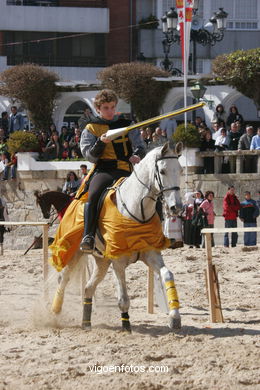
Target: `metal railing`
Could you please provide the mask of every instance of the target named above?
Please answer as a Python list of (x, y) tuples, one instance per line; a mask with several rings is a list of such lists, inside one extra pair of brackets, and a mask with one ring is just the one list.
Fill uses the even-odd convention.
[[(210, 158), (214, 158), (214, 174), (229, 173), (234, 173), (238, 174), (243, 173), (255, 173), (260, 174), (260, 150), (236, 150), (234, 151), (228, 150), (221, 152), (212, 151), (198, 152), (198, 156), (202, 158), (202, 159), (212, 157)], [(229, 172), (223, 172), (223, 163), (229, 163)]]
[(106, 61), (105, 57), (56, 57), (52, 56), (48, 57), (48, 56), (41, 57), (21, 55), (7, 55), (7, 65), (11, 66), (26, 63), (31, 63), (38, 64), (43, 66), (62, 67), (106, 67)]
[(103, 8), (107, 7), (107, 0), (6, 0), (6, 4), (8, 5), (23, 6), (45, 6), (66, 7), (82, 7), (87, 8), (91, 7), (92, 8), (96, 7), (99, 8)]

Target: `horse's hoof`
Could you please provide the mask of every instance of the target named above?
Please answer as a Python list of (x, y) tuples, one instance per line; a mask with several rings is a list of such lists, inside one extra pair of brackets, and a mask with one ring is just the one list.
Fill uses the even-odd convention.
[(131, 334), (132, 332), (132, 331), (130, 324), (129, 326), (122, 327), (122, 331), (125, 333), (127, 333)]
[(91, 324), (82, 323), (82, 327), (81, 325), (82, 330), (87, 331), (91, 331)]
[(172, 330), (177, 330), (181, 329), (181, 317), (170, 317), (169, 320), (169, 328)]

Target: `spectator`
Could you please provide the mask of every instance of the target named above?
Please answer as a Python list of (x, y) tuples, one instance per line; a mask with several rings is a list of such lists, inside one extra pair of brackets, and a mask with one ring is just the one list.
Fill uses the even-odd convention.
[(212, 124), (219, 123), (220, 125), (220, 121), (224, 122), (225, 125), (227, 118), (227, 113), (226, 113), (223, 105), (222, 104), (218, 104), (214, 113), (213, 114), (211, 122)]
[(22, 115), (22, 114), (17, 112), (17, 108), (16, 106), (12, 106), (11, 109), (11, 113), (9, 123), (9, 134), (16, 131), (23, 131), (24, 129), (24, 119)]
[(194, 200), (193, 193), (191, 192), (187, 192), (184, 197), (184, 202), (183, 211), (181, 215), (181, 217), (183, 221), (184, 242), (185, 244), (191, 246), (189, 247), (193, 247), (193, 243), (191, 231), (192, 229), (192, 220), (194, 205)]
[(173, 118), (168, 118), (161, 121), (160, 124), (160, 128), (167, 133), (166, 134), (168, 140), (172, 139), (172, 137), (174, 133), (177, 126), (177, 124), (176, 120), (172, 117)]
[(81, 175), (81, 183), (87, 175), (88, 173), (87, 169), (87, 165), (83, 164), (80, 165)]
[(9, 166), (11, 169), (11, 180), (16, 180), (17, 164), (17, 155), (16, 153), (12, 153), (10, 159)]
[(212, 128), (212, 137), (215, 141), (217, 138), (217, 137), (221, 135), (221, 131), (223, 127), (222, 128), (218, 122), (215, 123), (213, 123)]
[[(215, 216), (213, 198), (214, 200), (214, 192), (212, 191), (206, 191), (205, 195), (205, 199), (203, 201), (200, 206), (200, 210), (202, 210), (207, 219), (207, 227), (212, 228), (214, 228), (214, 222)], [(211, 245), (215, 247), (213, 234), (211, 234)], [(203, 236), (202, 245), (203, 249), (205, 246), (205, 236)]]
[(4, 131), (4, 134), (5, 138), (8, 138), (9, 134), (9, 123), (8, 112), (5, 111), (1, 113), (0, 125), (0, 129), (1, 127)]
[(75, 172), (72, 171), (67, 174), (67, 176), (66, 181), (63, 187), (62, 192), (67, 194), (72, 197), (74, 197), (80, 185), (80, 181), (75, 173)]
[(69, 141), (68, 140), (64, 140), (64, 141), (61, 148), (61, 159), (64, 160), (70, 159), (71, 155), (71, 149), (69, 145)]
[(228, 136), (229, 142), (228, 140), (229, 145), (228, 149), (231, 150), (237, 150), (238, 148), (238, 143), (241, 136), (241, 133), (238, 132), (238, 128), (236, 123), (232, 123), (230, 129), (229, 133), (228, 131)]
[[(248, 125), (246, 128), (246, 133), (241, 136), (238, 143), (238, 150), (250, 150), (250, 146), (253, 138), (254, 130), (252, 126)], [(244, 156), (243, 167), (243, 172), (247, 173), (251, 173), (255, 171), (254, 169), (255, 163), (255, 156)]]
[(237, 107), (234, 105), (233, 104), (230, 108), (230, 110), (226, 123), (229, 128), (233, 122), (239, 121), (243, 126), (244, 121), (243, 117), (238, 111)]
[(83, 131), (87, 125), (87, 124), (91, 122), (93, 118), (93, 116), (92, 112), (89, 107), (86, 107), (83, 114), (79, 119), (78, 121), (78, 125), (80, 130)]
[(242, 135), (245, 133), (245, 127), (243, 126), (242, 125), (240, 121), (235, 121), (235, 125), (236, 123), (238, 134), (239, 132), (241, 136)]
[(193, 194), (194, 200), (193, 214), (192, 223), (192, 227), (191, 232), (193, 244), (197, 248), (199, 248), (201, 243), (201, 230), (203, 227), (202, 225), (198, 223), (199, 217), (200, 217), (199, 212), (199, 208), (204, 199), (204, 195), (203, 195), (202, 191), (198, 190)]
[[(200, 148), (200, 151), (214, 151), (215, 147), (215, 142), (212, 138), (212, 136), (210, 130), (208, 130), (207, 132), (206, 130), (205, 138), (202, 140)], [(204, 160), (204, 164), (203, 173), (207, 174), (208, 173), (214, 173), (214, 157), (204, 157), (203, 162)]]
[(197, 128), (201, 126), (201, 125), (204, 126), (204, 122), (200, 116), (196, 116), (195, 119), (194, 124), (196, 127)]
[(82, 157), (82, 155), (80, 149), (80, 148), (81, 130), (77, 127), (75, 127), (74, 132), (74, 134), (70, 140), (69, 143), (70, 148), (75, 150), (76, 152), (77, 150), (77, 154)]
[(152, 142), (151, 139), (148, 139), (147, 134), (147, 133), (146, 129), (142, 128), (140, 131), (140, 133), (141, 137), (144, 142), (144, 144), (146, 148), (147, 151), (150, 142)]
[(54, 131), (51, 136), (51, 138), (49, 142), (47, 143), (43, 157), (44, 159), (49, 160), (59, 159), (61, 155), (61, 147), (59, 137), (59, 135), (57, 131)]
[[(8, 211), (6, 202), (5, 201), (1, 196), (0, 199), (0, 221), (9, 221)], [(4, 225), (0, 225), (0, 238), (1, 254), (2, 252), (3, 245), (4, 239), (4, 234), (6, 231), (5, 227)], [(7, 231), (10, 231), (8, 228)]]
[[(240, 209), (240, 203), (238, 199), (235, 194), (235, 190), (234, 186), (228, 186), (228, 191), (223, 200), (223, 216), (225, 219), (225, 228), (236, 228), (237, 226), (237, 220), (238, 212)], [(238, 238), (238, 234), (234, 232), (232, 233), (231, 234), (231, 245), (232, 247), (236, 247), (237, 242)], [(229, 247), (229, 237), (228, 233), (224, 233), (224, 247)]]
[(1, 154), (1, 161), (3, 169), (3, 176), (1, 180), (3, 181), (8, 180), (9, 173), (9, 169), (10, 157), (8, 152), (5, 152)]
[(81, 154), (79, 155), (78, 149), (73, 149), (75, 148), (71, 149), (71, 154), (70, 158), (74, 160), (77, 160), (81, 158), (82, 156)]
[(61, 133), (59, 137), (61, 145), (62, 145), (64, 141), (68, 141), (69, 142), (71, 138), (71, 135), (67, 127), (68, 126), (62, 126), (61, 131)]
[(229, 141), (226, 132), (227, 131), (223, 128), (222, 127), (220, 134), (221, 135), (217, 137), (215, 141), (215, 150), (218, 151), (223, 151), (228, 149), (228, 143)]
[(159, 127), (158, 126), (155, 130), (155, 134), (158, 136), (159, 144), (162, 145), (167, 141), (167, 137), (163, 135), (163, 130)]
[[(241, 207), (239, 212), (239, 216), (242, 222), (244, 227), (256, 227), (257, 223), (256, 219), (259, 215), (259, 209), (257, 205), (257, 202), (251, 198), (251, 194), (250, 191), (245, 191), (245, 200), (241, 203)], [(247, 246), (256, 246), (257, 236), (256, 232), (244, 232), (244, 245)]]
[(250, 150), (260, 150), (260, 127), (257, 128), (257, 133), (256, 135), (252, 137), (251, 145), (250, 146)]
[(152, 136), (153, 133), (151, 128), (149, 127), (148, 127), (145, 129), (146, 131), (147, 136), (148, 144), (153, 141)]
[(257, 205), (260, 211), (260, 189), (258, 192), (258, 199), (256, 201)]
[(49, 141), (48, 134), (45, 132), (43, 131), (38, 135), (39, 149), (40, 156), (42, 156), (46, 149), (46, 147)]

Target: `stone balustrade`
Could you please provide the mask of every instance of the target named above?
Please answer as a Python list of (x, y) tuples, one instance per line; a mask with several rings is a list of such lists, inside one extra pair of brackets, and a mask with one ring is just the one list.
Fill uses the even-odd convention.
[[(260, 174), (260, 150), (252, 150), (254, 151), (246, 150), (228, 150), (219, 152), (213, 151), (197, 152), (198, 156), (203, 159), (206, 157), (210, 157), (214, 158), (214, 174), (219, 174), (223, 173), (222, 168), (223, 161), (229, 161), (230, 165), (230, 173), (234, 173), (238, 174), (245, 173), (255, 173)], [(245, 162), (250, 163), (246, 166), (250, 168), (250, 172), (245, 172), (244, 165), (245, 167)]]

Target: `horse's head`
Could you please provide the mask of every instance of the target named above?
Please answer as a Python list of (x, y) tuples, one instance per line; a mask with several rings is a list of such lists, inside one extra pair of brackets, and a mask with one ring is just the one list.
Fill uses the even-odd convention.
[(36, 198), (36, 204), (40, 207), (44, 218), (49, 219), (50, 217), (51, 203), (48, 201), (45, 193), (40, 193), (39, 191), (35, 191), (34, 194)]
[(178, 156), (182, 153), (182, 143), (178, 143), (175, 147), (171, 142), (167, 142), (162, 148), (160, 148), (157, 154), (155, 164), (155, 184), (156, 190), (162, 198), (166, 208), (167, 212), (172, 215), (178, 215), (182, 209), (182, 204), (180, 194), (180, 178), (182, 170), (181, 166), (178, 160)]

